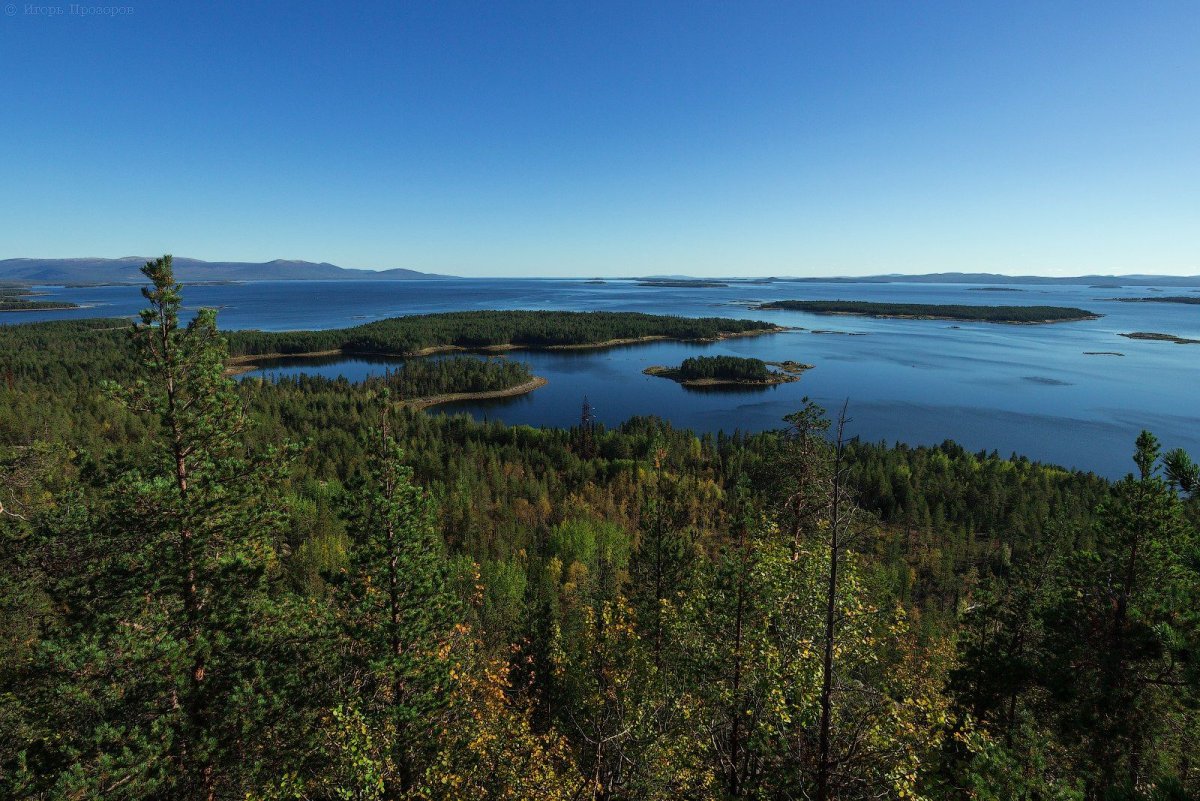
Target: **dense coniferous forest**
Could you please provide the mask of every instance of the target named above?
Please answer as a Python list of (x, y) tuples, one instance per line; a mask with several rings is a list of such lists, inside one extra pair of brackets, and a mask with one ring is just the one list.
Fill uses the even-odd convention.
[[(384, 371), (384, 375), (367, 379), (361, 383), (364, 392), (377, 395), (387, 389), (396, 400), (412, 400), (459, 393), (483, 393), (507, 390), (533, 380), (528, 364), (504, 358), (477, 358), (466, 355), (442, 358), (409, 358)], [(296, 382), (305, 387), (313, 385), (314, 379), (305, 374), (292, 378), (276, 378), (267, 380)], [(342, 391), (351, 392), (351, 384), (343, 378), (336, 382)]]
[(782, 330), (776, 325), (757, 321), (722, 318), (687, 318), (624, 312), (472, 311), (409, 316), (382, 320), (351, 328), (319, 331), (283, 332), (240, 331), (229, 334), (229, 349), (235, 355), (286, 354), (337, 351), (348, 353), (380, 353), (404, 355), (424, 350), (449, 347), (480, 348), (503, 346), (547, 347), (597, 345), (612, 341), (653, 337), (693, 340), (712, 340), (724, 336), (749, 332)]
[(686, 379), (716, 378), (738, 381), (767, 381), (771, 376), (771, 372), (761, 359), (729, 356), (700, 356), (686, 358), (680, 363), (679, 374)]
[[(654, 418), (635, 418), (609, 431), (584, 414), (573, 430), (513, 427), (409, 410), (396, 397), (466, 380), (512, 380), (522, 366), (474, 367), (458, 360), (408, 361), (402, 373), (362, 383), (311, 377), (277, 381), (228, 379), (225, 340), (210, 309), (183, 326), (180, 291), (167, 258), (147, 265), (147, 310), (139, 324), (90, 321), (0, 327), (0, 798), (144, 799), (1189, 799), (1199, 793), (1200, 474), (1185, 453), (1164, 448), (1147, 432), (1131, 445), (1131, 475), (1120, 481), (955, 446), (909, 447), (847, 441), (821, 410), (806, 404), (771, 433), (696, 435)], [(268, 335), (244, 334), (242, 352), (277, 352)], [(488, 312), (502, 341), (525, 322)]]
[(51, 310), (57, 310), (77, 308), (77, 304), (49, 301), (34, 301), (19, 299), (10, 299), (0, 298), (0, 311)]
[(1036, 306), (998, 306), (950, 304), (922, 304), (832, 300), (785, 300), (761, 304), (758, 309), (780, 309), (823, 314), (841, 314), (867, 316), (1009, 323), (1045, 323), (1093, 319), (1099, 316), (1092, 312), (1074, 307)]

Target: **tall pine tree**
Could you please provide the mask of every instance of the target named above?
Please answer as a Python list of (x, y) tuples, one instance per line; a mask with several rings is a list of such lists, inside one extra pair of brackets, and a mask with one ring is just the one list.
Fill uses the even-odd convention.
[(348, 656), (348, 672), (352, 677), (346, 713), (360, 718), (372, 734), (372, 745), (365, 757), (372, 765), (370, 775), (378, 777), (385, 798), (398, 798), (414, 791), (436, 754), (440, 732), (439, 715), (447, 708), (455, 674), (455, 643), (462, 614), (449, 582), (449, 565), (443, 540), (435, 525), (435, 510), (431, 496), (413, 482), (412, 470), (403, 463), (403, 455), (389, 429), (386, 416), (374, 440), (374, 454), (365, 481), (358, 489), (349, 529), (354, 545), (338, 599)]
[(212, 309), (202, 309), (186, 327), (181, 322), (181, 288), (173, 276), (171, 256), (163, 256), (142, 268), (152, 285), (142, 291), (149, 304), (132, 332), (141, 376), (126, 386), (111, 385), (112, 394), (134, 411), (157, 423), (157, 434), (137, 456), (103, 466), (93, 475), (96, 491), (80, 491), (59, 503), (60, 513), (40, 526), (40, 557), (46, 568), (46, 592), (61, 615), (39, 644), (29, 708), (53, 721), (57, 731), (29, 748), (30, 771), (51, 795), (68, 797), (212, 799), (244, 794), (260, 764), (254, 732), (261, 723), (263, 672), (252, 638), (257, 631), (278, 533), (278, 458), (251, 458), (242, 442), (247, 420), (231, 382), (224, 374), (225, 347)]

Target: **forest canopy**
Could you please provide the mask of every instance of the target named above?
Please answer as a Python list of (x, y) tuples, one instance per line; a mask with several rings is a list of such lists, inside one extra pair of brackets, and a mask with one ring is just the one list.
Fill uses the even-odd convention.
[(1200, 791), (1200, 614), (1200, 468), (1144, 432), (1132, 446), (1131, 474), (1117, 482), (997, 453), (855, 442), (809, 402), (770, 432), (696, 435), (651, 416), (608, 429), (592, 420), (584, 398), (578, 427), (546, 430), (415, 411), (393, 404), (394, 394), (445, 383), (438, 370), (492, 373), (452, 359), (411, 361), (413, 373), (356, 383), (320, 378), (231, 381), (225, 339), (211, 310), (184, 324), (181, 293), (168, 258), (147, 264), (147, 310), (139, 322), (85, 321), (0, 327), (0, 798), (24, 799), (649, 799), (1056, 799), (1153, 801), (1192, 798)]
[(681, 376), (686, 379), (714, 378), (738, 381), (764, 381), (769, 379), (772, 373), (761, 359), (730, 356), (698, 356), (684, 359), (678, 369)]

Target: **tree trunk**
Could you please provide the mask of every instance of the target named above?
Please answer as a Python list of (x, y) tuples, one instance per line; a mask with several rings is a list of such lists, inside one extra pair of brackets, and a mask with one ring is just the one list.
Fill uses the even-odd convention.
[(730, 774), (729, 778), (730, 796), (739, 798), (741, 791), (741, 771), (740, 764), (742, 757), (740, 724), (742, 713), (742, 701), (740, 689), (743, 658), (742, 649), (744, 618), (745, 590), (748, 545), (745, 530), (740, 533), (739, 547), (741, 551), (742, 562), (737, 585), (735, 615), (734, 646), (734, 660), (732, 680), (730, 755)]
[(844, 441), (844, 431), (846, 420), (846, 409), (844, 405), (838, 421), (830, 516), (829, 561), (825, 603), (825, 620), (819, 740), (819, 761), (817, 781), (817, 801), (829, 801), (833, 764), (831, 742), (832, 712), (832, 696), (834, 680), (834, 647), (836, 635), (836, 607), (838, 572), (840, 552), (840, 529), (843, 524), (841, 517)]

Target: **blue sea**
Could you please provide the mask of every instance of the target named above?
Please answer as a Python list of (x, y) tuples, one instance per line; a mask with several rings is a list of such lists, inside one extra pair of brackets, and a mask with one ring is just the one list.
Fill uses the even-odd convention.
[[(696, 431), (773, 429), (808, 396), (832, 410), (848, 402), (849, 432), (868, 440), (930, 445), (950, 438), (973, 450), (994, 450), (1119, 477), (1131, 469), (1134, 438), (1142, 428), (1151, 429), (1168, 448), (1181, 447), (1200, 457), (1200, 346), (1125, 339), (1122, 332), (1153, 331), (1200, 339), (1200, 306), (1160, 303), (1119, 303), (1111, 298), (1185, 294), (1195, 290), (1130, 286), (1119, 289), (1024, 284), (1013, 291), (982, 291), (968, 284), (746, 282), (711, 288), (649, 287), (621, 279), (593, 285), (580, 280), (508, 279), (449, 279), (424, 281), (258, 282), (185, 288), (188, 307), (216, 306), (223, 329), (285, 330), (346, 327), (392, 316), (472, 309), (606, 310), (758, 319), (798, 328), (786, 333), (705, 344), (663, 342), (593, 351), (517, 351), (505, 357), (526, 361), (549, 385), (522, 397), (440, 406), (437, 411), (537, 426), (575, 425), (585, 395), (601, 421), (612, 426), (634, 415), (654, 414)], [(750, 309), (755, 303), (779, 299), (842, 299), (892, 302), (1076, 306), (1104, 315), (1099, 320), (1048, 325), (1008, 325), (922, 320), (875, 319)], [(697, 353), (751, 356), (771, 361), (794, 360), (816, 365), (797, 382), (758, 390), (697, 391), (641, 373), (647, 365), (671, 365)], [(84, 304), (83, 310), (8, 314), (1, 322), (131, 315), (144, 305), (136, 287), (43, 288), (48, 297)], [(338, 359), (273, 365), (257, 374), (268, 376), (306, 371), (358, 379), (388, 368), (387, 360)]]

